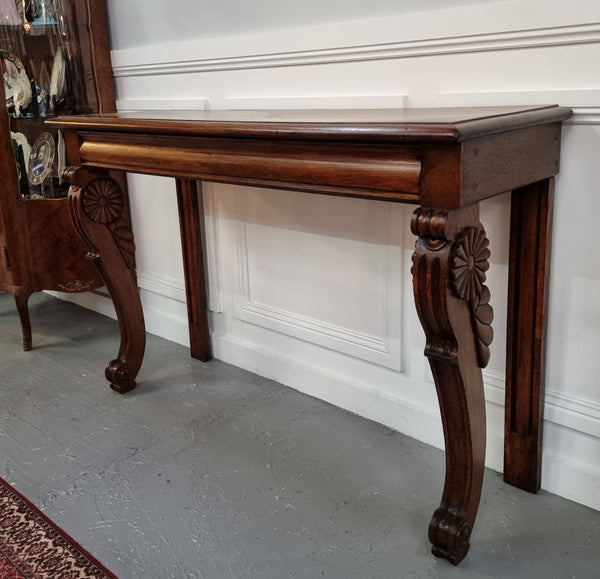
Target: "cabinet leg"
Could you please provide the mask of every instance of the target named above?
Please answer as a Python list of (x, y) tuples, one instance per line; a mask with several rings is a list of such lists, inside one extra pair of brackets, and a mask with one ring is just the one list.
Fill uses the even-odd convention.
[(69, 192), (69, 209), (74, 226), (88, 248), (88, 257), (92, 259), (111, 296), (120, 326), (121, 340), (118, 357), (107, 365), (105, 374), (112, 388), (121, 394), (132, 390), (136, 384), (135, 380), (142, 363), (145, 347), (145, 327), (143, 313), (137, 287), (134, 265), (135, 247), (131, 228), (125, 216), (125, 200), (120, 186), (104, 171), (81, 168), (68, 168), (62, 176), (71, 184)]
[(429, 537), (434, 555), (445, 558), (456, 565), (466, 556), (478, 508), (483, 478), (485, 454), (485, 406), (481, 368), (487, 364), (493, 334), (491, 324), (493, 313), (489, 301), (489, 290), (483, 284), (490, 254), (485, 233), (479, 223), (479, 207), (475, 205), (453, 211), (419, 208), (413, 215), (412, 230), (418, 237), (413, 258), (413, 285), (417, 311), (426, 335), (426, 355), (431, 366), (440, 405), (446, 447), (446, 474), (441, 504), (432, 517), (429, 530)]
[(28, 351), (32, 349), (32, 334), (31, 325), (28, 306), (28, 302), (31, 295), (31, 291), (26, 291), (20, 290), (18, 293), (14, 294), (15, 301), (22, 328), (22, 342), (24, 351)]

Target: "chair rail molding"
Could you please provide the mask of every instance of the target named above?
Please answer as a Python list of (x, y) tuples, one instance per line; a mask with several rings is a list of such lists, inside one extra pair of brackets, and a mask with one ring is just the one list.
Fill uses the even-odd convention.
[[(227, 55), (226, 51), (233, 48), (223, 47), (223, 54), (207, 58), (195, 59), (187, 55), (206, 54), (208, 50), (202, 50), (203, 45), (209, 46), (206, 41), (188, 42), (173, 45), (165, 52), (173, 58), (162, 60), (160, 55), (148, 57), (153, 53), (134, 50), (113, 51), (113, 68), (115, 77), (171, 75), (316, 65), (379, 60), (449, 55), (474, 52), (501, 51), (600, 43), (600, 22), (589, 23), (476, 34), (470, 34), (394, 42), (339, 46), (318, 49), (288, 50), (270, 52)], [(240, 45), (232, 40), (230, 47)]]

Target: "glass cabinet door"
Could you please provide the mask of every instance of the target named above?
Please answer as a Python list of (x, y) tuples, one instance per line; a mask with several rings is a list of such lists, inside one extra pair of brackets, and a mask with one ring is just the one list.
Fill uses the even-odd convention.
[(93, 36), (91, 25), (90, 1), (60, 0), (0, 0), (0, 66), (2, 71), (4, 99), (9, 118), (11, 138), (19, 186), (19, 195), (25, 199), (57, 198), (66, 196), (68, 189), (61, 176), (65, 163), (64, 144), (60, 132), (46, 130), (44, 123), (45, 118), (63, 114), (97, 110), (99, 99), (93, 61)]

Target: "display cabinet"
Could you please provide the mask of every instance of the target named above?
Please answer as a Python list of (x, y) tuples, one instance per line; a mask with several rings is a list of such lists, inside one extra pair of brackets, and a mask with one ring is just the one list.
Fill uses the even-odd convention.
[(85, 292), (104, 285), (71, 223), (67, 198), (68, 186), (61, 177), (66, 162), (64, 144), (60, 130), (46, 128), (45, 119), (62, 115), (115, 111), (114, 85), (110, 58), (105, 0), (0, 0), (0, 62), (3, 80), (0, 88), (0, 289), (13, 294), (22, 325), (24, 350), (31, 349), (32, 341), (28, 305), (29, 296), (36, 291)]

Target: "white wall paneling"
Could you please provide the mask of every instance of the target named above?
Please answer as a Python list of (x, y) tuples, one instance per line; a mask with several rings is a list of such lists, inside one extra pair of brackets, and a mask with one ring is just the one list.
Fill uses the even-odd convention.
[(402, 248), (397, 239), (397, 233), (406, 222), (404, 207), (392, 204), (373, 203), (363, 200), (346, 200), (342, 212), (338, 198), (322, 198), (289, 192), (248, 189), (237, 193), (237, 253), (239, 289), (236, 294), (235, 313), (238, 319), (399, 371), (403, 370), (403, 313), (407, 296), (403, 277), (408, 264), (404, 263)]
[[(152, 26), (163, 5), (159, 0), (147, 1), (133, 36), (122, 24), (130, 8), (117, 0), (109, 2), (119, 107), (123, 109), (174, 108), (331, 108), (553, 103), (574, 107), (575, 116), (565, 125), (561, 171), (557, 180), (550, 293), (543, 488), (600, 509), (600, 330), (600, 260), (593, 258), (600, 203), (596, 185), (600, 180), (600, 82), (596, 73), (600, 56), (600, 3), (524, 0), (453, 3), (379, 3), (376, 18), (338, 1), (338, 11), (345, 19), (323, 12), (321, 21), (294, 21), (279, 2), (281, 20), (267, 24), (248, 19), (243, 28), (228, 27), (223, 20), (210, 31), (171, 33), (158, 45)], [(410, 206), (210, 184), (203, 185), (209, 259), (211, 327), (215, 356), (269, 377), (440, 447), (444, 443), (434, 387), (423, 354), (424, 339), (413, 305), (409, 270), (414, 241), (409, 230)], [(186, 344), (188, 342), (173, 181), (137, 176), (130, 180), (134, 231), (138, 247), (138, 272), (149, 331)], [(484, 375), (488, 415), (488, 466), (502, 470), (502, 456), (509, 195), (482, 202), (482, 220), (491, 242), (492, 256), (488, 280), (496, 313), (491, 362)], [(95, 296), (85, 296), (86, 306), (107, 309)], [(194, 12), (194, 0), (182, 0), (180, 9)], [(159, 228), (154, 225), (159, 217), (167, 222)], [(264, 0), (252, 4), (258, 9), (267, 5)]]

